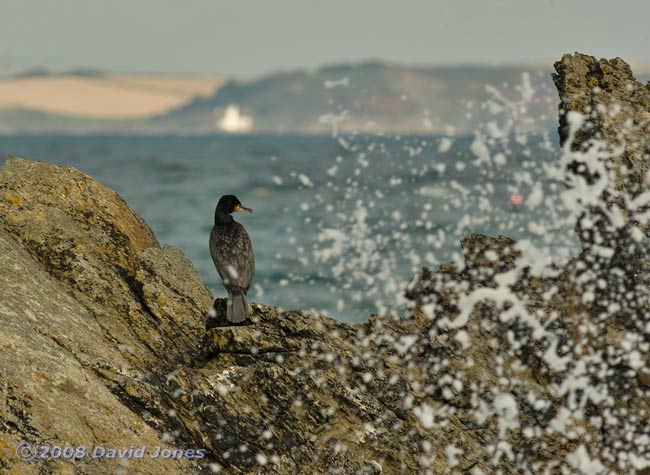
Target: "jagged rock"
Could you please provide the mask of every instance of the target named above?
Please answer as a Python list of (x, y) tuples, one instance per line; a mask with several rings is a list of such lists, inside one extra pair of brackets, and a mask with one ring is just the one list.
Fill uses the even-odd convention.
[[(602, 328), (601, 343), (608, 344), (605, 335), (625, 331), (642, 332), (650, 322), (650, 214), (650, 102), (650, 84), (645, 85), (636, 81), (628, 64), (619, 58), (607, 60), (576, 53), (564, 56), (555, 66), (557, 71), (554, 79), (560, 95), (560, 136), (572, 149), (580, 152), (568, 154), (567, 186), (576, 191), (574, 195), (582, 212), (576, 226), (582, 244), (583, 252), (568, 273), (568, 285), (579, 301), (585, 295), (590, 296), (589, 302), (575, 302), (586, 312), (595, 316), (611, 315), (607, 328)], [(572, 125), (568, 119), (577, 113), (582, 118)]]
[[(61, 284), (30, 256), (18, 239), (0, 229), (0, 468), (8, 474), (75, 473), (112, 474), (122, 466), (117, 461), (82, 459), (78, 461), (52, 461), (20, 462), (14, 452), (21, 442), (62, 446), (85, 446), (89, 451), (95, 446), (127, 448), (133, 445), (171, 447), (162, 441), (159, 433), (123, 403), (99, 373), (106, 370), (135, 375), (127, 360), (128, 353), (116, 341), (106, 342), (104, 330), (86, 308), (66, 292)], [(164, 460), (150, 460), (147, 464), (131, 463), (124, 467), (130, 474), (174, 474), (190, 467), (183, 463), (177, 467)]]
[(248, 324), (232, 326), (219, 326), (207, 328), (202, 345), (204, 357), (208, 358), (212, 355), (227, 353), (256, 355), (262, 353), (282, 353), (300, 350), (303, 340), (299, 337), (306, 337), (309, 333), (313, 334), (308, 325), (302, 326), (296, 325), (296, 320), (304, 319), (303, 315), (298, 312), (288, 312), (280, 314), (253, 304), (253, 311)]
[[(590, 253), (590, 267), (600, 266), (606, 275), (612, 267), (624, 268), (629, 281), (621, 284), (632, 288), (641, 278), (644, 285), (650, 282), (646, 276), (650, 261), (650, 244), (647, 215), (650, 162), (650, 84), (645, 85), (635, 80), (630, 66), (619, 58), (608, 60), (577, 53), (573, 55), (566, 54), (555, 66), (557, 73), (553, 77), (561, 99), (559, 107), (560, 126), (559, 131), (561, 143), (573, 150), (582, 152), (568, 157), (566, 181), (568, 187), (577, 191), (571, 198), (586, 209), (576, 224), (582, 247)], [(612, 251), (613, 256), (607, 256), (605, 263), (598, 255)]]
[(419, 309), (423, 310), (431, 316), (454, 315), (458, 314), (458, 295), (471, 290), (477, 286), (494, 286), (494, 277), (499, 274), (514, 269), (516, 261), (520, 254), (516, 247), (516, 241), (504, 236), (493, 237), (480, 234), (473, 234), (462, 239), (461, 243), (464, 259), (464, 269), (457, 269), (452, 262), (441, 266), (436, 273), (424, 267), (413, 277), (405, 292), (406, 298), (416, 303)]
[(167, 244), (161, 249), (154, 247), (146, 249), (139, 254), (140, 266), (134, 278), (141, 285), (138, 289), (146, 307), (160, 322), (160, 330), (183, 351), (193, 347), (198, 339), (202, 338), (204, 331), (203, 321), (205, 314), (205, 309), (209, 307), (212, 301), (212, 295), (190, 262), (179, 249)]
[[(629, 66), (620, 58), (605, 60), (577, 53), (565, 56), (555, 66), (557, 73), (554, 78), (560, 97), (560, 131), (567, 166), (566, 183), (581, 212), (576, 226), (584, 252), (565, 269), (566, 284), (564, 300), (571, 326), (572, 337), (585, 346), (581, 354), (591, 354), (597, 363), (587, 363), (590, 373), (595, 375), (598, 365), (611, 367), (608, 373), (593, 377), (612, 400), (607, 410), (611, 415), (600, 428), (604, 435), (600, 451), (604, 459), (615, 460), (630, 473), (634, 467), (642, 473), (643, 466), (626, 466), (624, 450), (613, 449), (632, 434), (646, 432), (649, 409), (647, 380), (650, 375), (650, 355), (645, 344), (631, 344), (625, 340), (631, 338), (647, 341), (650, 324), (650, 230), (649, 224), (650, 170), (650, 85), (636, 81)], [(625, 448), (636, 455), (646, 451), (633, 443)], [(627, 414), (636, 414), (624, 424)], [(601, 403), (596, 411), (604, 411)]]
[(23, 245), (59, 283), (65, 290), (85, 307), (101, 327), (106, 338), (130, 348), (124, 357), (134, 363), (152, 362), (156, 360), (150, 346), (175, 348), (174, 339), (165, 338), (158, 332), (158, 320), (142, 306), (140, 289), (134, 277), (140, 266), (139, 252), (151, 247), (158, 247), (158, 243), (146, 223), (130, 209), (116, 193), (74, 169), (64, 169), (48, 164), (9, 157), (0, 173), (0, 214), (3, 227), (21, 241)]
[[(467, 408), (477, 411), (499, 406), (511, 408), (518, 417), (517, 429), (529, 434), (522, 439), (504, 441), (509, 450), (526, 460), (519, 468), (548, 467), (565, 474), (580, 469), (596, 473), (646, 473), (649, 467), (644, 439), (650, 410), (648, 330), (650, 326), (647, 271), (650, 261), (648, 241), (649, 129), (650, 88), (635, 81), (629, 67), (621, 60), (601, 60), (578, 54), (565, 56), (556, 66), (555, 82), (560, 93), (561, 136), (568, 189), (563, 202), (575, 205), (583, 252), (561, 269), (528, 266), (535, 261), (534, 251), (525, 253), (512, 240), (475, 235), (463, 240), (464, 266), (443, 265), (436, 271), (422, 269), (410, 283), (406, 296), (414, 301), (415, 312), (423, 312), (434, 323), (428, 333), (435, 336), (433, 350), (446, 365), (434, 372), (437, 400), (472, 427)], [(489, 424), (482, 436), (493, 441), (505, 435), (491, 432)], [(443, 382), (462, 381), (454, 391)], [(564, 424), (568, 420), (580, 430), (568, 430)], [(485, 367), (485, 361), (494, 361), (497, 368)], [(482, 471), (495, 470), (478, 464)], [(475, 388), (465, 393), (467, 383)]]
[(520, 254), (515, 247), (516, 243), (513, 239), (503, 236), (492, 237), (479, 234), (473, 234), (461, 240), (461, 245), (467, 266), (471, 268), (486, 268), (493, 269), (499, 272), (503, 272), (514, 268), (516, 259)]

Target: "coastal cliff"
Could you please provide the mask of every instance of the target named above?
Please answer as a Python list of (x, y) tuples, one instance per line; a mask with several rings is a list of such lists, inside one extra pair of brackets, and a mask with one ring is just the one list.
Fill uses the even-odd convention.
[[(229, 326), (208, 316), (214, 299), (189, 260), (174, 246), (160, 246), (149, 227), (117, 194), (77, 170), (9, 157), (0, 171), (0, 467), (2, 473), (162, 474), (425, 473), (513, 474), (524, 473), (650, 473), (647, 436), (650, 381), (645, 267), (647, 168), (648, 87), (635, 81), (628, 66), (620, 60), (605, 61), (576, 53), (556, 64), (568, 201), (573, 198), (583, 252), (563, 269), (536, 259), (535, 250), (505, 237), (469, 236), (462, 241), (464, 262), (417, 273), (406, 292), (414, 307), (409, 319), (372, 316), (366, 324), (352, 325), (307, 312), (288, 311), (253, 303), (251, 325)], [(38, 445), (86, 447), (90, 454), (71, 459), (20, 461), (15, 452), (21, 442)], [(145, 457), (92, 458), (93, 447), (126, 449), (147, 446)], [(171, 458), (151, 457), (156, 447), (176, 451)]]

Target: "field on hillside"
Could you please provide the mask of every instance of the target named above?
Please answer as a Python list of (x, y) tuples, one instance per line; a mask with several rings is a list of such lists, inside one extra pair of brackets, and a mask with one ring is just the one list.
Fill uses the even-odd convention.
[(187, 102), (194, 97), (211, 95), (224, 81), (219, 76), (110, 74), (110, 75), (54, 75), (15, 77), (0, 79), (0, 109), (25, 109), (52, 114), (108, 119), (131, 118), (143, 118), (164, 113)]

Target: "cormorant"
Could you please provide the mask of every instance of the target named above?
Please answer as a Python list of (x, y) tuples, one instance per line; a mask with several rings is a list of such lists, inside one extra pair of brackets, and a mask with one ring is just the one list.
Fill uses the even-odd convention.
[(233, 195), (225, 195), (220, 198), (215, 211), (214, 224), (211, 231), (209, 245), (212, 258), (225, 287), (228, 292), (227, 309), (226, 317), (229, 322), (238, 323), (245, 321), (248, 317), (248, 306), (245, 298), (255, 271), (254, 255), (250, 238), (243, 225), (235, 221), (231, 214), (240, 211), (254, 212), (253, 210), (242, 205), (237, 197)]

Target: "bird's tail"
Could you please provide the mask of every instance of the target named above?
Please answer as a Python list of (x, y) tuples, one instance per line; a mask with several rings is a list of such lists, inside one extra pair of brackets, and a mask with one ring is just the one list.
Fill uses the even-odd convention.
[(227, 308), (226, 315), (228, 321), (232, 323), (240, 323), (244, 321), (248, 318), (248, 306), (245, 294), (243, 290), (237, 289), (228, 292)]

